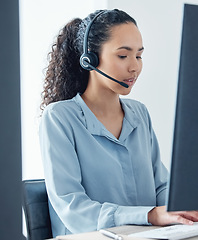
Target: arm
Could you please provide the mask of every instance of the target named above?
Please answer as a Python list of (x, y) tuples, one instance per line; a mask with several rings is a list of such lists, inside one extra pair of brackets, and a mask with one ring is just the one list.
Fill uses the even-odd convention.
[[(91, 201), (86, 194), (81, 182), (81, 172), (80, 167), (75, 149), (75, 143), (73, 138), (73, 134), (68, 121), (65, 125), (64, 122), (58, 114), (58, 113), (51, 109), (44, 113), (40, 127), (40, 138), (41, 150), (48, 193), (51, 204), (66, 227), (68, 228), (70, 232), (75, 233), (84, 229), (91, 230), (95, 230), (97, 227), (96, 219), (98, 219), (102, 205), (97, 202)], [(75, 225), (71, 224), (75, 222)]]
[(160, 152), (157, 139), (153, 129), (151, 131), (151, 142), (152, 148), (151, 146), (152, 152), (153, 171), (155, 181), (156, 193), (156, 205), (159, 206), (165, 205), (166, 199), (167, 190), (167, 186), (168, 178), (169, 174), (163, 163), (161, 161)]
[(151, 157), (152, 160), (153, 176), (155, 182), (156, 198), (156, 206), (160, 206), (165, 205), (167, 190), (167, 185), (169, 174), (166, 168), (161, 160), (159, 144), (156, 136), (152, 126), (152, 122), (149, 114), (147, 109), (143, 104), (146, 114), (147, 118), (146, 120), (150, 134)]

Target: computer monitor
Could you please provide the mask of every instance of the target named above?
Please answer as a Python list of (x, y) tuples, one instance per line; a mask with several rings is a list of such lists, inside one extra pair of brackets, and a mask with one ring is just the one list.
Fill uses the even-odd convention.
[(169, 190), (167, 202), (167, 211), (194, 210), (198, 210), (198, 6), (194, 5), (184, 4), (184, 11), (182, 37), (179, 73), (178, 86), (175, 121), (175, 125), (173, 141), (172, 159), (170, 173)]

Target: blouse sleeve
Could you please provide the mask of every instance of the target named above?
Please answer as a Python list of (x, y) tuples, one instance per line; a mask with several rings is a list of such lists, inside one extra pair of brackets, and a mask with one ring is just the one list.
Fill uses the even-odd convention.
[(162, 206), (166, 204), (167, 185), (168, 179), (169, 174), (166, 168), (161, 160), (160, 151), (158, 141), (156, 137), (156, 135), (153, 129), (150, 116), (147, 109), (145, 108), (147, 113), (149, 125), (150, 132), (151, 138), (151, 155), (153, 167), (153, 171), (155, 183), (156, 193), (156, 205), (158, 206)]
[[(57, 214), (68, 230), (72, 233), (77, 233), (97, 230), (103, 228), (107, 228), (127, 224), (148, 224), (147, 219), (147, 214), (153, 207), (143, 207), (121, 206), (108, 202), (102, 203), (97, 202), (90, 199), (87, 194), (81, 183), (82, 181), (81, 170), (77, 153), (75, 149), (75, 140), (73, 134), (74, 129), (72, 129), (69, 122), (60, 114), (52, 108), (46, 108), (43, 114), (40, 126), (40, 143), (43, 162), (46, 185), (50, 202)], [(83, 141), (87, 141), (84, 138)]]

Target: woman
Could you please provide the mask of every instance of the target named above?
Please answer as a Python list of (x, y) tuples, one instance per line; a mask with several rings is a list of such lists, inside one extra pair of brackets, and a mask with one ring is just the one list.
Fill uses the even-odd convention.
[[(83, 20), (75, 19), (67, 24), (62, 30), (53, 47), (44, 85), (42, 108), (44, 109), (40, 129), (41, 150), (49, 199), (53, 235), (85, 232), (127, 224), (147, 224), (164, 225), (177, 222), (188, 224), (198, 220), (197, 212), (187, 213), (183, 212), (175, 213), (166, 213), (165, 206), (166, 187), (168, 174), (166, 169), (160, 160), (159, 148), (147, 109), (144, 105), (136, 101), (127, 99), (121, 99), (119, 95), (128, 95), (142, 70), (142, 54), (144, 49), (140, 32), (134, 19), (124, 12), (115, 9), (101, 12), (97, 11)], [(83, 44), (86, 49), (86, 33), (88, 40), (87, 48), (99, 58), (99, 62), (93, 67), (89, 59), (82, 60)], [(120, 82), (113, 81), (99, 73), (98, 69)]]

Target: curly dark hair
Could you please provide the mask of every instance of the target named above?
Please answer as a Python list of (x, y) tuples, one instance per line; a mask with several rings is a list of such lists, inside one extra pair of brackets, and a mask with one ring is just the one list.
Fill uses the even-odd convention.
[(57, 38), (56, 43), (52, 45), (52, 50), (49, 54), (49, 64), (46, 73), (44, 84), (44, 89), (42, 93), (42, 97), (43, 101), (41, 105), (41, 109), (43, 110), (45, 106), (53, 102), (61, 100), (69, 99), (75, 96), (77, 92), (84, 92), (87, 85), (87, 81), (83, 81), (83, 79), (88, 79), (89, 72), (81, 68), (79, 62), (80, 55), (78, 51), (76, 51), (75, 43), (77, 36), (78, 27), (81, 20), (77, 18), (68, 23), (60, 32)]
[[(87, 27), (96, 14), (103, 10), (98, 10), (93, 13), (83, 20), (76, 18), (69, 22), (60, 32), (55, 43), (52, 45), (52, 51), (48, 54), (49, 60), (49, 64), (47, 68), (46, 75), (44, 82), (44, 89), (42, 93), (42, 96), (41, 111), (50, 103), (73, 98), (78, 93), (84, 93), (88, 83), (89, 71), (83, 69), (80, 65), (80, 57), (83, 53), (83, 49), (84, 35)], [(88, 45), (89, 51), (93, 52), (99, 56), (103, 43), (110, 39), (112, 27), (121, 24), (131, 22), (137, 26), (136, 22), (133, 18), (123, 11), (116, 9), (113, 10), (107, 10), (96, 18), (96, 19), (91, 27), (89, 34)]]

